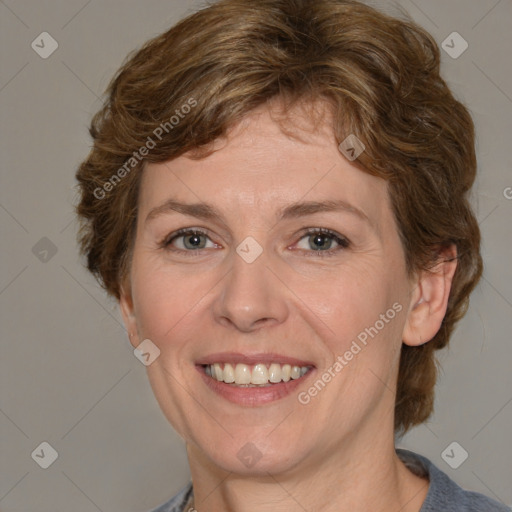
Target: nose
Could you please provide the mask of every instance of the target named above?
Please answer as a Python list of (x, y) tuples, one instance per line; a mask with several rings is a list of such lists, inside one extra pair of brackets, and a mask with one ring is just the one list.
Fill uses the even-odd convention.
[(281, 280), (277, 276), (278, 274), (275, 269), (271, 268), (269, 259), (264, 252), (252, 263), (246, 261), (237, 253), (233, 252), (231, 269), (221, 281), (219, 294), (216, 298), (213, 307), (215, 319), (224, 326), (230, 326), (244, 332), (251, 332), (265, 326), (277, 325), (285, 321), (289, 312), (286, 300), (286, 288)]

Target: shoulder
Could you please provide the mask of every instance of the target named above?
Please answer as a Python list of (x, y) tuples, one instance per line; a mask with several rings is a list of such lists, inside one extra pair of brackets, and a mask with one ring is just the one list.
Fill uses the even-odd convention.
[(148, 512), (186, 512), (185, 507), (188, 501), (191, 496), (193, 491), (191, 482), (181, 490), (181, 491), (168, 501), (154, 509)]
[(512, 512), (509, 507), (482, 494), (466, 490), (462, 488), (457, 484), (446, 474), (425, 457), (410, 451), (402, 449), (396, 449), (397, 454), (402, 461), (414, 472), (428, 477), (430, 481), (428, 493), (420, 512), (437, 512), (441, 510), (445, 512)]

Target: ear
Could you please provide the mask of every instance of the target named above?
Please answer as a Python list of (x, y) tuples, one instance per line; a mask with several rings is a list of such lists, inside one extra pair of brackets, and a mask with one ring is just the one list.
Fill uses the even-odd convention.
[(130, 344), (135, 348), (140, 344), (132, 296), (131, 289), (127, 279), (121, 286), (119, 303), (124, 323), (129, 335)]
[(437, 262), (433, 268), (420, 271), (413, 283), (414, 289), (411, 296), (408, 315), (402, 336), (403, 343), (410, 346), (419, 346), (431, 340), (438, 332), (446, 312), (451, 287), (457, 264), (457, 252), (456, 245), (452, 244), (439, 250)]

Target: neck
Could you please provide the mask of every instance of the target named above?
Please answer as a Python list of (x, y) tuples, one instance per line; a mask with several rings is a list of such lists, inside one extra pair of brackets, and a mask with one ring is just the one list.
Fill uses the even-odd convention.
[(212, 512), (220, 510), (228, 512), (248, 512), (256, 510), (263, 512), (318, 510), (329, 512), (365, 512), (369, 510), (376, 512), (400, 511), (405, 512), (419, 512), (428, 490), (428, 482), (410, 472), (396, 455), (392, 428), (375, 436), (375, 430), (365, 432), (364, 427), (337, 446), (327, 446), (322, 452), (318, 450), (289, 471), (276, 474), (266, 471), (249, 475), (242, 475), (222, 470), (193, 445), (188, 444), (187, 448), (194, 489), (194, 505), (196, 512)]

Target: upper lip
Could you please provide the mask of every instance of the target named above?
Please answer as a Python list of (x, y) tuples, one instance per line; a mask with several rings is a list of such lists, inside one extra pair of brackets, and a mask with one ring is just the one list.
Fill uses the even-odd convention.
[(305, 360), (274, 353), (261, 353), (245, 354), (233, 352), (219, 352), (199, 358), (196, 362), (197, 365), (211, 365), (215, 363), (222, 363), (239, 364), (254, 365), (259, 363), (266, 364), (276, 363), (279, 364), (289, 364), (292, 366), (306, 367), (307, 366), (315, 366), (311, 361)]

